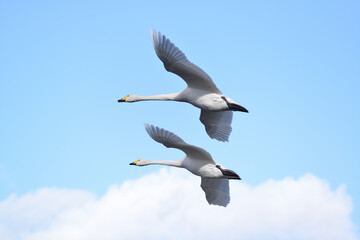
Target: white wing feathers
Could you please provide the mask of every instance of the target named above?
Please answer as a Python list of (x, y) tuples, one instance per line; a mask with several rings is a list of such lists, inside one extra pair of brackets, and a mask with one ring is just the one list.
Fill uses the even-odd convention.
[(175, 64), (180, 62), (184, 63), (188, 62), (188, 61), (184, 53), (175, 46), (172, 42), (159, 32), (158, 34), (156, 31), (152, 30), (151, 32), (153, 45), (157, 55), (161, 60), (164, 63), (165, 67), (170, 67)]
[(145, 128), (147, 132), (151, 138), (169, 148), (179, 148), (180, 145), (186, 144), (182, 139), (173, 133), (166, 130), (149, 124), (145, 124)]
[(186, 143), (179, 137), (173, 133), (164, 129), (148, 124), (145, 124), (145, 128), (147, 132), (151, 138), (169, 148), (176, 148), (183, 151), (186, 155), (195, 160), (198, 159), (212, 161), (210, 162), (215, 163), (212, 158), (210, 154), (205, 150), (199, 147), (194, 146)]
[(230, 200), (229, 185), (229, 180), (227, 179), (221, 179), (211, 178), (201, 177), (201, 187), (205, 193), (206, 197), (207, 200), (209, 204), (221, 206), (225, 207), (229, 204)]
[(221, 92), (216, 86), (208, 74), (207, 74), (200, 68), (194, 64), (189, 61), (183, 52), (176, 47), (172, 42), (159, 32), (151, 31), (153, 44), (155, 50), (157, 55), (163, 63), (166, 70), (175, 74), (181, 77), (187, 84), (191, 88), (206, 90), (212, 92), (221, 94)]
[(206, 131), (210, 137), (211, 138), (221, 141), (228, 141), (230, 133), (231, 133), (232, 129), (231, 125), (232, 121), (233, 113), (232, 111), (209, 111), (202, 109), (201, 111), (200, 120), (205, 126)]

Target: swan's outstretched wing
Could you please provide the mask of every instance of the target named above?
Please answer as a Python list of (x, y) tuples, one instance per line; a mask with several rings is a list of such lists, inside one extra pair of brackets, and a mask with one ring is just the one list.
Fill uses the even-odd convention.
[(166, 70), (170, 72), (174, 73), (183, 78), (189, 87), (192, 88), (207, 90), (211, 92), (217, 93), (221, 94), (221, 92), (216, 86), (210, 77), (200, 68), (194, 64), (189, 61), (183, 52), (176, 47), (172, 42), (159, 32), (151, 31), (153, 44), (155, 50), (157, 55), (163, 63)]
[(205, 150), (201, 148), (188, 144), (185, 142), (179, 137), (173, 133), (166, 130), (149, 124), (145, 124), (145, 128), (147, 132), (151, 138), (169, 148), (176, 148), (181, 150), (186, 153), (187, 156), (193, 159), (197, 159), (208, 160), (213, 163), (215, 164), (210, 154)]
[(206, 197), (207, 200), (209, 204), (221, 206), (225, 207), (229, 204), (230, 200), (229, 185), (229, 180), (227, 179), (219, 179), (213, 178), (201, 177), (201, 187), (205, 193)]
[(209, 111), (202, 109), (201, 111), (200, 120), (205, 126), (206, 131), (210, 137), (211, 138), (221, 141), (228, 141), (230, 133), (231, 133), (232, 129), (231, 125), (232, 121), (233, 113), (232, 111)]

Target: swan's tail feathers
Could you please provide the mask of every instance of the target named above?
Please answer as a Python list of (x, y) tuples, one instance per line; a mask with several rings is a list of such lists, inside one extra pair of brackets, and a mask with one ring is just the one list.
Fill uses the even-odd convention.
[(202, 177), (201, 180), (201, 187), (205, 193), (206, 198), (209, 204), (221, 206), (225, 207), (229, 204), (230, 200), (229, 185), (229, 181), (228, 179), (224, 179), (210, 178)]
[(179, 137), (173, 133), (162, 128), (156, 127), (150, 124), (145, 124), (145, 128), (147, 132), (151, 138), (167, 147), (175, 147), (175, 148), (180, 145), (185, 144), (185, 142)]
[(166, 70), (171, 71), (172, 66), (177, 63), (180, 62), (186, 62), (188, 61), (184, 53), (175, 46), (172, 42), (159, 32), (152, 30), (151, 32), (153, 45), (157, 55), (161, 60), (164, 64)]

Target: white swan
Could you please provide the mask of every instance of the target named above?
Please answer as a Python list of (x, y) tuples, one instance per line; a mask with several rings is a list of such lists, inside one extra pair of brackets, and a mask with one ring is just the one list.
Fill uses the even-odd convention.
[(186, 57), (172, 42), (159, 32), (153, 31), (151, 32), (154, 47), (157, 55), (164, 64), (165, 69), (168, 71), (176, 74), (185, 80), (188, 86), (181, 92), (177, 93), (149, 96), (139, 96), (131, 94), (126, 96), (117, 102), (132, 102), (148, 100), (169, 100), (174, 101), (187, 102), (201, 109), (200, 121), (205, 125), (206, 131), (211, 138), (221, 141), (227, 141), (232, 130), (231, 126), (233, 111), (249, 112), (246, 109), (238, 104), (233, 100), (223, 95), (208, 75), (201, 69), (189, 61)]
[(176, 161), (161, 160), (155, 161), (151, 161), (140, 159), (130, 164), (130, 165), (143, 166), (153, 164), (157, 164), (185, 168), (192, 173), (201, 177), (201, 187), (205, 193), (207, 200), (209, 204), (217, 205), (226, 207), (230, 201), (229, 188), (229, 179), (236, 179), (241, 180), (241, 178), (233, 171), (222, 167), (214, 161), (209, 153), (203, 149), (186, 143), (179, 137), (173, 133), (158, 127), (152, 126), (154, 125), (145, 124), (146, 131), (147, 131), (151, 138), (169, 148), (176, 148), (183, 151), (186, 155), (182, 160)]

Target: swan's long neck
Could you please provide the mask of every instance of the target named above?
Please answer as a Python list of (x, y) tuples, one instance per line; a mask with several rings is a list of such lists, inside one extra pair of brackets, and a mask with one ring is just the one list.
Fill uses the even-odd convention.
[(183, 167), (182, 164), (182, 160), (175, 161), (173, 160), (153, 160), (155, 161), (144, 160), (143, 166), (148, 165), (164, 165), (178, 167)]
[(179, 101), (178, 97), (179, 93), (173, 93), (169, 94), (154, 95), (150, 96), (136, 96), (136, 101), (156, 100), (171, 101)]

